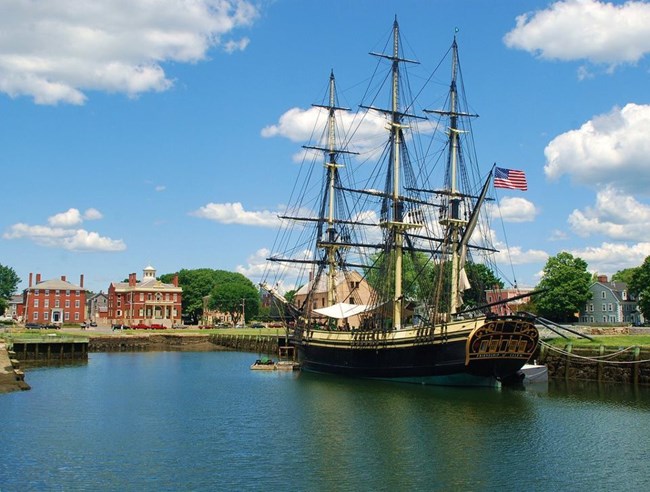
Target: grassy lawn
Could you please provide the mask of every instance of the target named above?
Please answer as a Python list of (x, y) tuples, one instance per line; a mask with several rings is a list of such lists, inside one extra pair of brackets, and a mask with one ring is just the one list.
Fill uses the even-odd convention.
[(574, 347), (597, 348), (601, 345), (611, 348), (617, 348), (635, 346), (639, 346), (643, 348), (650, 348), (650, 335), (612, 335), (610, 336), (592, 336), (593, 342), (587, 339), (581, 338), (572, 338), (569, 340), (559, 337), (547, 341), (547, 343), (557, 346), (564, 346), (570, 342)]
[(5, 330), (0, 329), (0, 339), (5, 338), (9, 338), (14, 340), (35, 339), (52, 339), (56, 337), (73, 337), (77, 339), (87, 339), (95, 337), (134, 335), (163, 334), (201, 334), (206, 335), (215, 334), (261, 336), (284, 336), (286, 331), (282, 328), (238, 328), (200, 329), (192, 329), (188, 328), (182, 329), (150, 330), (134, 330), (96, 331), (92, 329), (86, 330), (81, 330), (77, 327), (71, 328), (64, 326), (61, 330), (47, 329), (30, 330), (20, 327), (16, 327)]

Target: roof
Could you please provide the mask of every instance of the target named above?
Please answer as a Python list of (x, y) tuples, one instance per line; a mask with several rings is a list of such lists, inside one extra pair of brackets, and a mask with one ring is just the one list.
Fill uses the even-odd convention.
[(174, 292), (182, 292), (182, 288), (168, 283), (164, 283), (155, 279), (148, 279), (136, 282), (136, 286), (130, 286), (128, 282), (113, 282), (112, 284), (115, 290), (125, 291), (156, 290)]
[(52, 290), (86, 290), (81, 287), (70, 282), (58, 279), (52, 279), (40, 282), (29, 288), (25, 290), (47, 289)]
[[(340, 284), (349, 280), (358, 281), (362, 280), (361, 275), (355, 271), (339, 271), (336, 276), (336, 284), (337, 288)], [(313, 289), (314, 293), (320, 293), (327, 292), (327, 283), (328, 275), (324, 272), (320, 277), (317, 283)], [(313, 280), (312, 280), (300, 288), (294, 295), (307, 295), (312, 290)]]

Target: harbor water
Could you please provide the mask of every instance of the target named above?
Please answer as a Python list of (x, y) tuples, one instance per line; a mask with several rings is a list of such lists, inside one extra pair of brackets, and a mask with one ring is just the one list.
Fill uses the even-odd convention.
[(445, 388), (349, 379), (297, 372), (249, 370), (257, 354), (230, 352), (142, 352), (138, 353), (92, 353), (86, 364), (28, 369), (25, 376), (32, 390), (0, 395), (0, 491), (57, 490), (205, 490), (359, 491), (500, 490), (552, 491), (563, 490), (650, 490), (650, 390), (612, 386), (551, 384), (523, 389)]

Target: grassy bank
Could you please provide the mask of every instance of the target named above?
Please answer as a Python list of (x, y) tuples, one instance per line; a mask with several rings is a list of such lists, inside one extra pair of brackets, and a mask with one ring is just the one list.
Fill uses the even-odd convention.
[(593, 341), (582, 338), (572, 338), (569, 340), (559, 337), (545, 341), (553, 346), (564, 346), (569, 342), (575, 347), (594, 348), (598, 348), (602, 345), (608, 348), (624, 348), (632, 346), (637, 346), (646, 348), (650, 348), (650, 335), (609, 335), (605, 336), (592, 336)]

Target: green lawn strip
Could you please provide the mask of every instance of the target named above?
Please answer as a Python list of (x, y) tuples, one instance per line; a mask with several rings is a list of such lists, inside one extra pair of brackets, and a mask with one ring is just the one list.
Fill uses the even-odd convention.
[(602, 345), (608, 348), (625, 348), (633, 346), (638, 346), (642, 348), (650, 348), (650, 335), (610, 335), (606, 336), (592, 336), (594, 341), (582, 338), (572, 338), (568, 340), (561, 337), (554, 338), (546, 341), (548, 343), (555, 346), (566, 346), (569, 342), (575, 347), (594, 348), (598, 348)]

